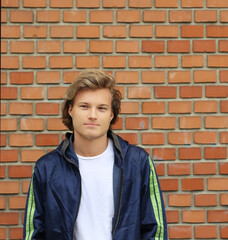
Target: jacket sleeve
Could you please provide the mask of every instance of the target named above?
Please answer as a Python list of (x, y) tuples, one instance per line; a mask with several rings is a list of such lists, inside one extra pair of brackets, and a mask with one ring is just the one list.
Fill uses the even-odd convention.
[(141, 206), (141, 240), (167, 240), (167, 225), (166, 220), (165, 209), (162, 194), (157, 176), (154, 165), (150, 157), (149, 156), (143, 167), (142, 171)]
[(37, 169), (37, 167), (35, 167), (30, 184), (30, 185), (27, 197), (24, 220), (23, 238), (24, 240), (39, 239), (45, 239), (44, 222), (44, 199), (42, 187), (39, 173)]

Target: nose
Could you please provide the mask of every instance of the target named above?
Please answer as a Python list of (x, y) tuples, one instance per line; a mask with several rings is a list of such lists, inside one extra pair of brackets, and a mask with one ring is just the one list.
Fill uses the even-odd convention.
[(90, 110), (88, 116), (89, 119), (96, 120), (97, 118), (96, 108), (90, 108)]

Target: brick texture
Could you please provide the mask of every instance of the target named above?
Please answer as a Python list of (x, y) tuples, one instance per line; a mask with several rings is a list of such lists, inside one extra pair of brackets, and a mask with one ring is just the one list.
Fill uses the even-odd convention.
[(227, 85), (228, 81), (228, 0), (127, 0), (93, 0), (35, 0), (1, 0), (1, 11), (1, 112), (0, 201), (0, 239), (22, 239), (24, 206), (31, 176), (35, 162), (44, 154), (56, 147), (62, 140), (67, 129), (61, 122), (61, 107), (66, 89), (83, 68), (100, 68), (110, 73), (116, 78), (117, 86), (122, 94), (122, 104), (120, 117), (114, 128), (115, 132), (133, 144), (143, 147), (153, 158), (163, 191), (167, 215), (169, 239), (227, 239), (228, 173), (227, 155), (228, 135), (228, 89)]

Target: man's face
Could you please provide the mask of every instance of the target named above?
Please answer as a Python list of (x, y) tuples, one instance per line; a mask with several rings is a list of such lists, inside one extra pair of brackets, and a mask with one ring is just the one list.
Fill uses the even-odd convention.
[(84, 90), (79, 92), (75, 97), (73, 106), (70, 106), (69, 113), (72, 118), (73, 125), (74, 129), (74, 134), (84, 139), (91, 140), (95, 140), (106, 136), (108, 130), (113, 116), (111, 105), (111, 101), (112, 99), (111, 94), (109, 89), (100, 89), (96, 90)]

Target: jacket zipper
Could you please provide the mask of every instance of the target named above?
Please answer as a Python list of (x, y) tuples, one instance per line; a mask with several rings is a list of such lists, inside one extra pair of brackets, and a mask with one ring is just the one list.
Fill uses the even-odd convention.
[(119, 220), (120, 215), (120, 211), (122, 199), (123, 185), (123, 169), (121, 169), (121, 176), (120, 191), (119, 201), (118, 204), (117, 215), (116, 219), (112, 233), (112, 239), (114, 239), (114, 234), (116, 230)]

